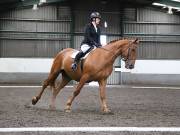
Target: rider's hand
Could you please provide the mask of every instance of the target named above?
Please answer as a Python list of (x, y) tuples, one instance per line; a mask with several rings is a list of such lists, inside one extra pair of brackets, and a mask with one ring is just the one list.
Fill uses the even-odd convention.
[(94, 43), (94, 45), (98, 48), (102, 47), (102, 45), (97, 43)]
[(98, 43), (97, 48), (101, 48), (102, 46), (103, 45), (99, 44)]

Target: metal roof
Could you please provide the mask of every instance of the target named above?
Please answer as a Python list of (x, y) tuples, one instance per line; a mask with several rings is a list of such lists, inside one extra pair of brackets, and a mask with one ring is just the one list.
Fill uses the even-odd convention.
[[(39, 4), (40, 2), (40, 0), (0, 0), (0, 10), (3, 11), (1, 10), (6, 10), (14, 8), (19, 8), (31, 6), (35, 4)], [(46, 3), (44, 4), (55, 3), (64, 1), (68, 1), (66, 0), (46, 0)]]
[(180, 13), (180, 0), (157, 0), (153, 3), (152, 4), (152, 5), (163, 10), (167, 11), (168, 14), (179, 13)]
[[(24, 7), (31, 6), (35, 4), (39, 4), (40, 0), (0, 0), (0, 10), (7, 10), (13, 8), (19, 8)], [(138, 5), (136, 4), (144, 5), (151, 4), (156, 0), (116, 0), (116, 1), (129, 4), (135, 4)], [(76, 0), (77, 1), (73, 0), (46, 0), (46, 4), (52, 3), (56, 3), (64, 1), (68, 1), (73, 3), (74, 2), (79, 2)], [(109, 1), (107, 0), (99, 0), (102, 1)], [(111, 0), (113, 1), (115, 0)]]
[[(174, 12), (179, 12), (180, 14), (180, 0), (112, 0), (110, 1), (115, 1), (119, 3), (123, 3), (127, 6), (135, 5), (146, 6), (153, 6), (158, 8), (158, 7), (162, 9), (170, 11), (170, 10)], [(39, 4), (41, 0), (0, 0), (0, 11), (8, 10), (14, 8), (19, 8), (31, 6), (35, 4)], [(46, 0), (46, 5), (53, 3), (57, 3), (66, 1), (71, 3), (78, 2), (77, 0)], [(105, 2), (110, 0), (94, 0), (96, 1), (100, 1)], [(152, 4), (155, 3), (157, 4)]]

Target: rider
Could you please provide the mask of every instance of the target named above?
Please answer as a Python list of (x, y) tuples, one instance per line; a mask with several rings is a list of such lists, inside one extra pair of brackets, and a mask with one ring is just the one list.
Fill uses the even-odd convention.
[(100, 24), (101, 16), (99, 12), (92, 12), (90, 16), (90, 23), (86, 25), (84, 39), (81, 44), (81, 48), (79, 53), (76, 56), (74, 60), (74, 62), (71, 66), (71, 68), (75, 71), (77, 69), (77, 65), (80, 59), (84, 56), (94, 48), (94, 46), (98, 48), (102, 46), (100, 42), (100, 37), (101, 31), (99, 26), (98, 25)]

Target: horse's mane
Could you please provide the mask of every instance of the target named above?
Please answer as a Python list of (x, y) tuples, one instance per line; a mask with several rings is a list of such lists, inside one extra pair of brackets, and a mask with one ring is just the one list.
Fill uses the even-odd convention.
[(113, 40), (109, 42), (108, 43), (108, 44), (113, 43), (119, 40), (122, 40), (120, 39), (116, 39), (114, 40)]
[(120, 40), (125, 40), (126, 39), (127, 41), (127, 38), (118, 38), (120, 39), (116, 39), (109, 42), (107, 43), (110, 44)]

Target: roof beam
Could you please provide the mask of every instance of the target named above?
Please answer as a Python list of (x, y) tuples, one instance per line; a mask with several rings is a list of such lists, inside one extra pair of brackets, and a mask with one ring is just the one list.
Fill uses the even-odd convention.
[(173, 1), (169, 0), (157, 0), (156, 3), (160, 3), (163, 4), (174, 7), (179, 7), (180, 9), (180, 2)]

